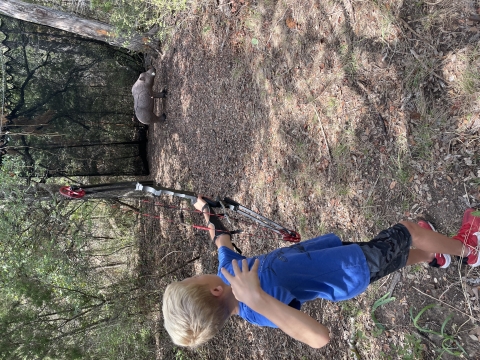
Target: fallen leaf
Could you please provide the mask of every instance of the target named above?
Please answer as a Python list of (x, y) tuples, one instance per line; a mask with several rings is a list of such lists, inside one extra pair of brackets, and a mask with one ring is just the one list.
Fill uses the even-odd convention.
[(410, 113), (410, 118), (416, 120), (417, 120), (421, 119), (421, 114), (417, 112), (414, 111)]
[(286, 24), (288, 28), (292, 29), (296, 28), (297, 24), (295, 20), (293, 18), (289, 17), (286, 20)]
[(451, 177), (447, 175), (446, 177), (448, 181), (452, 184), (453, 184), (453, 181)]

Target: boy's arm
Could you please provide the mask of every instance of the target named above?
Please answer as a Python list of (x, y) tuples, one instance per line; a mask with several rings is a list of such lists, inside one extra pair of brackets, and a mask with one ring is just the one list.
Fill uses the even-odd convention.
[(308, 315), (279, 301), (266, 293), (261, 289), (257, 271), (259, 262), (257, 258), (251, 270), (249, 270), (247, 261), (243, 259), (241, 271), (236, 261), (232, 261), (235, 276), (232, 276), (226, 269), (222, 268), (221, 272), (230, 283), (235, 297), (239, 301), (244, 303), (254, 311), (264, 316), (277, 326), (288, 335), (314, 348), (320, 348), (326, 345), (330, 339), (328, 327), (327, 328)]
[[(202, 211), (202, 212), (210, 230), (209, 231), (210, 238), (213, 240), (215, 237), (215, 228), (219, 229), (219, 225), (226, 230), (220, 222), (220, 220), (216, 217), (212, 217), (212, 219), (217, 225), (211, 223), (210, 214), (214, 212), (208, 207), (209, 206), (205, 207), (206, 201), (199, 195), (194, 207), (198, 210)], [(218, 250), (221, 246), (225, 246), (233, 250), (234, 250), (233, 246), (231, 242), (231, 237), (229, 233), (225, 233), (220, 235), (216, 237), (215, 242)]]

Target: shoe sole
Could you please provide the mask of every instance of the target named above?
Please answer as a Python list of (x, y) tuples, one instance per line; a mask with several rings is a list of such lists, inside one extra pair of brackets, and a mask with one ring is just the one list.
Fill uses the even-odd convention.
[[(442, 266), (439, 267), (441, 268), (448, 268), (450, 266), (451, 262), (451, 256), (448, 254), (443, 254), (444, 257), (446, 261), (444, 265)], [(479, 264), (480, 266), (480, 263)]]

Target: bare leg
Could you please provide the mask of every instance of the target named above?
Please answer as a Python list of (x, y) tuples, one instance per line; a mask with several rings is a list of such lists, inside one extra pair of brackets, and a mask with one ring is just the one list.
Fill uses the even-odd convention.
[(425, 252), (425, 251), (418, 249), (410, 249), (408, 259), (406, 265), (411, 265), (419, 263), (427, 262), (427, 263), (431, 262), (434, 258), (434, 253)]
[(461, 256), (466, 256), (468, 252), (463, 243), (459, 241), (430, 230), (425, 229), (412, 222), (406, 221), (400, 222), (408, 229), (412, 237), (412, 245), (416, 248), (421, 250), (425, 253), (440, 253)]

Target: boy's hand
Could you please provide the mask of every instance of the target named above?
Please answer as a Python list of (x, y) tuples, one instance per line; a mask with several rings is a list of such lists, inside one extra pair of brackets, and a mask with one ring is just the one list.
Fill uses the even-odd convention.
[(194, 206), (197, 210), (202, 211), (203, 206), (207, 203), (203, 198), (201, 195), (199, 195), (196, 202), (195, 202)]
[(245, 258), (242, 262), (242, 269), (240, 269), (236, 260), (232, 261), (233, 270), (235, 275), (233, 277), (225, 268), (221, 268), (221, 272), (230, 283), (232, 288), (232, 292), (237, 300), (249, 306), (257, 300), (263, 291), (261, 288), (258, 273), (259, 261), (257, 258), (249, 271), (247, 260)]
[(235, 297), (238, 301), (243, 303), (254, 311), (264, 316), (290, 336), (309, 345), (314, 348), (319, 348), (324, 346), (330, 341), (329, 331), (327, 328), (308, 315), (279, 301), (262, 290), (260, 284), (258, 273), (259, 261), (257, 258), (249, 271), (247, 261), (245, 258), (242, 262), (242, 270), (240, 270), (237, 262), (233, 259), (232, 264), (235, 276), (232, 276), (225, 268), (221, 268), (221, 272), (230, 283)]

